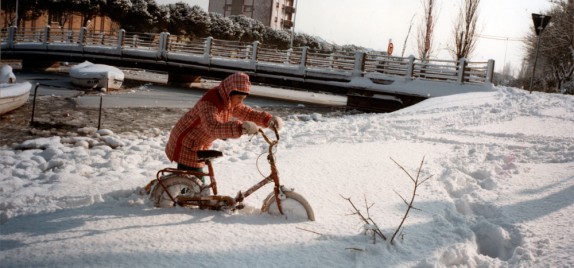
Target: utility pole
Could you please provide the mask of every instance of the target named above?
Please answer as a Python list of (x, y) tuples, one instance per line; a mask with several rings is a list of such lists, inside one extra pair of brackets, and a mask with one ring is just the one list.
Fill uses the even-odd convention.
[(293, 46), (294, 33), (295, 27), (295, 22), (297, 11), (297, 5), (298, 1), (296, 0), (294, 0), (293, 24), (291, 30), (290, 47), (291, 49)]
[(15, 25), (17, 29), (18, 25), (18, 0), (16, 0), (16, 7), (15, 12), (16, 10), (15, 14), (16, 12), (15, 19)]
[(530, 84), (529, 91), (530, 95), (532, 92), (533, 82), (535, 74), (536, 67), (538, 56), (540, 45), (541, 35), (543, 31), (548, 24), (551, 18), (552, 17), (548, 16), (532, 13), (532, 17), (534, 24), (536, 34), (538, 37), (537, 45), (536, 49), (534, 65), (532, 71), (531, 79)]

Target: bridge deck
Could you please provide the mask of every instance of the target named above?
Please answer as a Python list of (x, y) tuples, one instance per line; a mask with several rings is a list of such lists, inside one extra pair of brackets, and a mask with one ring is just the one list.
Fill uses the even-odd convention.
[(185, 42), (178, 41), (178, 37), (165, 33), (156, 34), (146, 33), (131, 33), (121, 30), (117, 32), (91, 32), (83, 28), (76, 31), (53, 30), (49, 27), (38, 29), (18, 29), (11, 27), (0, 32), (2, 58), (21, 59), (25, 62), (57, 61), (81, 62), (86, 60), (121, 67), (131, 67), (163, 71), (173, 74), (195, 75), (222, 78), (234, 72), (241, 71), (248, 73), (254, 81), (288, 87), (303, 88), (314, 91), (323, 91), (346, 96), (373, 99), (369, 105), (387, 105), (388, 101), (396, 100), (403, 105), (411, 104), (426, 98), (473, 91), (491, 90), (494, 61), (484, 62), (452, 61), (432, 60), (423, 62), (412, 57), (392, 57), (379, 52), (344, 52), (324, 53), (312, 51), (305, 47), (282, 50), (267, 47), (257, 42), (245, 43), (208, 38)]

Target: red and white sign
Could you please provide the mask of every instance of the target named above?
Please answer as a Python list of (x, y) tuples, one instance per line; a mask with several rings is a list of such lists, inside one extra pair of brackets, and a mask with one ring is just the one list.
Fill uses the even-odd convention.
[(390, 41), (389, 39), (389, 42), (387, 50), (388, 55), (391, 56), (393, 52), (394, 46), (392, 42), (392, 38)]

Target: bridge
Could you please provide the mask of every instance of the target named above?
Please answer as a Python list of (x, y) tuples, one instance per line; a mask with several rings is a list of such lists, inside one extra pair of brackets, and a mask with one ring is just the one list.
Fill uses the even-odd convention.
[(22, 60), (23, 68), (45, 68), (56, 62), (79, 62), (88, 61), (116, 66), (166, 71), (170, 83), (190, 82), (197, 76), (223, 78), (232, 73), (242, 71), (248, 73), (254, 82), (333, 93), (347, 96), (350, 107), (368, 111), (390, 111), (414, 104), (426, 98), (475, 91), (491, 90), (495, 61), (482, 62), (435, 60), (421, 61), (413, 57), (394, 57), (381, 52), (341, 52), (325, 53), (311, 50), (307, 47), (299, 47), (283, 50), (267, 46), (258, 42), (249, 43), (208, 38), (189, 40), (166, 33), (133, 33), (120, 30), (113, 32), (96, 32), (83, 28), (75, 30), (54, 29), (48, 27), (19, 29), (12, 27), (0, 30), (1, 48), (1, 58)]

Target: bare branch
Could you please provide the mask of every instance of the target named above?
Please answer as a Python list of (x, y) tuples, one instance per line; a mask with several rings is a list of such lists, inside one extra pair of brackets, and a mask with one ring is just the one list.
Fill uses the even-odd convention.
[(305, 231), (309, 232), (319, 235), (323, 235), (323, 234), (313, 231), (298, 227), (295, 228), (303, 231)]
[(359, 216), (364, 223), (368, 225), (372, 225), (376, 227), (371, 231), (375, 232), (373, 233), (379, 236), (385, 240), (387, 240), (386, 236), (385, 236), (379, 228), (377, 224), (369, 217), (366, 217), (362, 214), (351, 200), (351, 198), (346, 198), (341, 195), (340, 194), (341, 197), (349, 202), (355, 211), (356, 212), (355, 214)]
[[(393, 244), (394, 240), (394, 239), (398, 233), (401, 229), (405, 221), (406, 220), (411, 209), (417, 209), (413, 207), (414, 201), (414, 200), (416, 196), (416, 192), (420, 184), (418, 180), (421, 173), (424, 162), (425, 157), (424, 156), (417, 172), (417, 177), (414, 181), (414, 184), (412, 196), (410, 202), (408, 202), (407, 209), (399, 225), (390, 240), (391, 244)], [(397, 163), (403, 170), (405, 169), (402, 166)], [(414, 179), (409, 175), (412, 181)]]
[(401, 195), (397, 192), (394, 190), (393, 190), (403, 201), (408, 207), (408, 203), (406, 199), (401, 196), (403, 195)]
[(419, 181), (419, 185), (421, 185), (428, 180), (434, 176), (435, 175), (430, 175), (430, 176), (424, 179), (420, 182)]
[(403, 166), (398, 163), (391, 157), (390, 159), (402, 169), (408, 176), (412, 181), (416, 183), (415, 179), (411, 176), (409, 172), (407, 171), (406, 170)]

